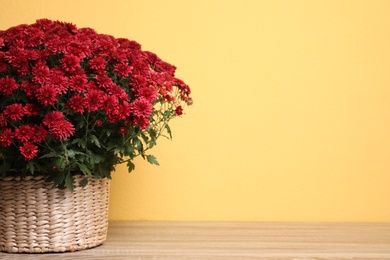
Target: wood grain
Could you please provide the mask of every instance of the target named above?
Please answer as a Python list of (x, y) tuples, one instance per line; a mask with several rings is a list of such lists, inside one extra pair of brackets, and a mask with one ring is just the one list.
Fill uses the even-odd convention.
[(0, 259), (4, 260), (73, 259), (91, 260), (104, 259), (111, 259), (115, 260), (124, 259), (170, 260), (183, 259), (245, 259), (294, 260), (308, 259), (323, 260), (342, 260), (346, 259), (367, 260), (381, 260), (390, 259), (390, 223), (321, 223), (235, 222), (110, 222), (108, 238), (103, 245), (95, 248), (71, 253), (49, 254), (16, 254), (0, 253)]

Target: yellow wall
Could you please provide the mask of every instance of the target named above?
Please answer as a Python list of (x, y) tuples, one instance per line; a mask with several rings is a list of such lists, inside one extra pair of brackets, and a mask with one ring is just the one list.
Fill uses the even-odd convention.
[(145, 220), (231, 220), (254, 221), (390, 221), (390, 1), (368, 0), (364, 1), (264, 0), (150, 0), (146, 1), (126, 0), (69, 0), (63, 1), (41, 0), (28, 1), (16, 0), (1, 0), (0, 30), (21, 23), (31, 23), (42, 17), (72, 22), (81, 27), (92, 27), (99, 32), (132, 39), (142, 44), (144, 49), (152, 51), (178, 67), (177, 75), (192, 87), (195, 105), (187, 110), (187, 115), (173, 122), (173, 142), (163, 139), (154, 151), (162, 166), (151, 166), (137, 159), (137, 171), (128, 175), (123, 167), (118, 169), (112, 182), (110, 219)]

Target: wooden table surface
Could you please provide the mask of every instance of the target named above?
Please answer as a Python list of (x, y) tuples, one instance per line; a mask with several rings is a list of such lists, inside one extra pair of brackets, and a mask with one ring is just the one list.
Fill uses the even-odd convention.
[(353, 259), (360, 260), (381, 260), (390, 259), (390, 223), (312, 223), (246, 222), (116, 222), (110, 221), (108, 239), (103, 245), (95, 248), (71, 253), (52, 254), (18, 254), (0, 253), (0, 260), (76, 259), (87, 260), (108, 259), (112, 260), (125, 259), (169, 260), (184, 259), (241, 259), (298, 260), (302, 259), (331, 260)]

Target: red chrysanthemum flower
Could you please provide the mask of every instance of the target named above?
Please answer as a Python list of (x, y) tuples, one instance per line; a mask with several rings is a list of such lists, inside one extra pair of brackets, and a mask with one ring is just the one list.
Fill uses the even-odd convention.
[(177, 106), (175, 110), (176, 114), (176, 115), (181, 116), (183, 114), (183, 110), (182, 106)]
[(22, 105), (20, 104), (13, 104), (6, 106), (3, 113), (5, 117), (10, 119), (12, 121), (20, 120), (25, 114), (25, 110), (24, 110)]
[(3, 77), (5, 78), (0, 78), (0, 92), (4, 95), (9, 95), (13, 93), (18, 87), (18, 85), (15, 79), (7, 76)]
[(46, 45), (49, 51), (50, 51), (55, 54), (62, 53), (64, 53), (66, 50), (67, 44), (68, 44), (66, 40), (63, 40), (59, 37), (54, 37), (52, 38), (47, 40)]
[[(12, 66), (21, 76), (23, 76), (27, 75), (30, 71), (29, 72), (28, 54), (28, 50), (25, 49), (20, 46), (11, 46), (8, 52), (7, 51), (5, 57)], [(19, 41), (20, 45), (24, 43)]]
[(99, 87), (103, 88), (101, 89), (106, 89), (113, 85), (114, 84), (111, 78), (106, 75), (97, 75), (95, 78)]
[(5, 60), (1, 59), (0, 60), (0, 72), (6, 72), (8, 69), (8, 64)]
[(124, 127), (120, 127), (119, 130), (119, 132), (123, 135), (124, 135), (128, 132), (128, 128)]
[(136, 74), (134, 75), (133, 75), (132, 79), (132, 83), (136, 88), (140, 88), (146, 86), (147, 84), (146, 78), (141, 75), (137, 74)]
[(27, 97), (32, 98), (36, 97), (35, 96), (36, 90), (39, 89), (39, 86), (36, 85), (27, 80), (23, 80), (20, 87), (21, 90), (26, 93)]
[(106, 88), (107, 93), (118, 98), (121, 102), (125, 102), (129, 101), (129, 98), (127, 93), (119, 86), (115, 84), (112, 84), (112, 85)]
[(157, 97), (157, 93), (158, 95), (156, 88), (153, 86), (151, 85), (147, 87), (141, 87), (138, 91), (138, 92), (137, 96), (141, 98), (141, 97), (144, 98), (150, 102), (154, 102)]
[(25, 143), (24, 145), (19, 147), (20, 152), (24, 157), (25, 160), (29, 160), (32, 159), (38, 155), (38, 148), (35, 144), (31, 143)]
[(89, 53), (88, 48), (85, 44), (85, 43), (83, 44), (76, 41), (74, 41), (69, 44), (68, 44), (66, 49), (64, 53), (67, 55), (69, 55), (69, 54), (77, 57), (81, 59), (83, 59), (86, 57), (86, 53)]
[(78, 92), (85, 92), (86, 90), (87, 79), (85, 76), (79, 75), (75, 75), (77, 76), (71, 76), (69, 82), (70, 87), (73, 91)]
[(33, 74), (32, 81), (35, 83), (42, 85), (46, 83), (50, 78), (50, 70), (48, 66), (42, 61), (38, 61), (32, 69), (32, 76)]
[(0, 133), (0, 144), (6, 147), (10, 146), (12, 142), (14, 136), (11, 129), (8, 128), (1, 132)]
[(127, 64), (118, 64), (114, 66), (114, 71), (117, 73), (118, 77), (125, 77), (129, 76), (132, 71), (132, 67)]
[(53, 69), (51, 72), (49, 82), (48, 80), (48, 85), (49, 85), (56, 89), (56, 92), (59, 94), (65, 94), (68, 88), (68, 78), (64, 76), (63, 72), (56, 70)]
[(65, 120), (60, 120), (53, 122), (49, 127), (49, 133), (56, 139), (61, 141), (73, 135), (75, 131), (73, 124)]
[(126, 102), (122, 104), (120, 104), (107, 110), (106, 111), (107, 116), (111, 123), (112, 122), (116, 122), (120, 120), (124, 120), (128, 118), (130, 116), (131, 112), (131, 105)]
[(89, 62), (89, 64), (90, 68), (94, 69), (98, 71), (105, 70), (106, 63), (107, 63), (105, 59), (101, 57), (96, 57), (92, 58)]
[(85, 95), (85, 99), (87, 103), (87, 109), (90, 111), (94, 111), (98, 110), (101, 106), (103, 102), (104, 93), (101, 91), (95, 90), (91, 90)]
[(131, 105), (129, 103), (125, 102), (123, 103), (118, 106), (118, 110), (120, 115), (120, 119), (125, 119), (129, 117), (131, 113)]
[(116, 96), (112, 95), (105, 95), (103, 96), (102, 109), (105, 111), (111, 110), (116, 108), (118, 106), (119, 102), (118, 98)]
[(150, 120), (148, 118), (144, 117), (137, 117), (133, 119), (133, 123), (137, 125), (142, 129), (144, 129), (148, 128), (149, 124), (150, 124)]
[(28, 116), (39, 116), (40, 112), (40, 110), (38, 106), (34, 104), (29, 103), (24, 106), (25, 115), (26, 114)]
[(96, 120), (95, 125), (99, 127), (103, 126), (103, 121), (101, 120)]
[(66, 107), (72, 109), (74, 112), (79, 113), (83, 113), (86, 107), (87, 103), (83, 97), (79, 95), (75, 95), (70, 98), (68, 104), (67, 102)]
[(26, 142), (30, 141), (30, 140), (34, 134), (34, 128), (28, 125), (22, 125), (18, 127), (17, 127), (14, 132), (14, 135), (16, 139), (22, 142)]
[(43, 126), (39, 125), (34, 125), (33, 128), (33, 136), (31, 138), (33, 142), (39, 143), (45, 140), (46, 140), (47, 136), (48, 136), (48, 132)]
[(57, 94), (56, 89), (48, 85), (40, 88), (36, 91), (36, 97), (41, 104), (45, 106), (50, 106), (54, 105), (57, 100)]
[(72, 73), (79, 71), (77, 70), (81, 69), (80, 63), (80, 59), (77, 57), (73, 55), (65, 55), (61, 61), (61, 66), (65, 72)]
[(135, 115), (139, 117), (149, 117), (152, 112), (153, 106), (149, 101), (143, 98), (138, 98), (140, 99), (137, 99), (131, 104), (132, 112)]
[(48, 127), (50, 127), (56, 122), (64, 119), (65, 117), (63, 113), (59, 111), (53, 111), (46, 113), (43, 120), (43, 124)]
[(1, 129), (7, 126), (7, 122), (6, 118), (3, 113), (0, 113), (0, 129)]

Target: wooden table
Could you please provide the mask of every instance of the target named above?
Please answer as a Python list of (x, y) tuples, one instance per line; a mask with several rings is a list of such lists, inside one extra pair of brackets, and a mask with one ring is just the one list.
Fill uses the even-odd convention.
[(338, 260), (349, 259), (364, 260), (369, 259), (381, 260), (390, 259), (390, 223), (290, 223), (268, 222), (115, 222), (111, 221), (109, 227), (108, 238), (104, 245), (91, 249), (71, 253), (51, 254), (16, 254), (0, 253), (0, 260), (67, 259), (76, 259), (87, 260), (108, 259), (112, 260), (123, 259), (171, 260), (182, 259), (241, 259), (298, 260), (302, 259), (329, 260)]

